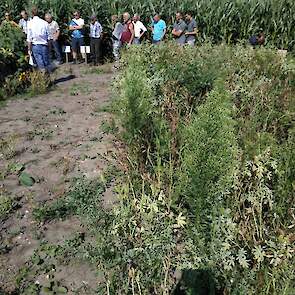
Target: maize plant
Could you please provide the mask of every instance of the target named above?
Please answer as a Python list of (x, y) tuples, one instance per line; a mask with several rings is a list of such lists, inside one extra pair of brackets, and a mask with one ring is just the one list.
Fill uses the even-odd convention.
[(199, 1), (187, 0), (181, 1), (177, 0), (172, 2), (160, 0), (137, 1), (133, 0), (116, 0), (112, 1), (104, 0), (66, 0), (62, 1), (54, 0), (23, 0), (19, 1), (11, 0), (5, 0), (0, 2), (0, 15), (4, 15), (4, 10), (10, 10), (16, 17), (22, 8), (29, 8), (33, 5), (37, 5), (41, 11), (50, 11), (53, 15), (59, 19), (70, 16), (74, 9), (79, 9), (86, 20), (93, 13), (98, 14), (100, 21), (106, 25), (109, 23), (110, 14), (120, 14), (125, 11), (132, 13), (138, 13), (142, 15), (142, 19), (146, 22), (150, 22), (151, 16), (157, 12), (161, 14), (169, 25), (174, 21), (174, 16), (176, 11), (191, 11), (195, 17), (198, 23), (199, 35), (200, 41), (210, 39), (215, 42), (223, 41), (227, 43), (231, 43), (248, 38), (259, 31), (264, 31), (266, 35), (268, 43), (280, 48), (293, 50), (295, 42), (295, 0), (234, 0), (230, 1), (224, 0), (197, 0)]

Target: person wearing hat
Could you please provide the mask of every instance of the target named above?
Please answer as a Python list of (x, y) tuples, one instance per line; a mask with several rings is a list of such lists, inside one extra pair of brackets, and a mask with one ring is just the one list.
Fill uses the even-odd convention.
[(91, 17), (90, 30), (90, 48), (94, 65), (101, 63), (101, 43), (102, 27), (100, 23), (98, 21), (96, 15), (92, 15)]

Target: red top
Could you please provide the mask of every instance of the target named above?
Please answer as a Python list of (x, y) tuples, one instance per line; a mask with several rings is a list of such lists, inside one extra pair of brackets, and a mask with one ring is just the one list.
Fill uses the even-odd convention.
[(128, 21), (128, 22), (124, 24), (124, 28), (121, 36), (121, 42), (124, 43), (129, 43), (131, 39), (132, 35), (132, 33), (130, 29), (130, 27), (133, 27), (133, 24), (131, 20)]

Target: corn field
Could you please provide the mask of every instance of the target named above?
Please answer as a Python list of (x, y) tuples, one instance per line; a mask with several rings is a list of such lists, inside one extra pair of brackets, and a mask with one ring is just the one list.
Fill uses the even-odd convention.
[(25, 8), (29, 9), (32, 5), (37, 5), (43, 11), (50, 11), (59, 19), (70, 15), (74, 9), (79, 9), (82, 13), (83, 17), (87, 19), (92, 13), (97, 13), (102, 23), (109, 24), (110, 14), (121, 13), (128, 10), (131, 13), (140, 13), (144, 22), (149, 23), (152, 15), (157, 12), (161, 14), (166, 21), (170, 24), (174, 21), (174, 15), (176, 11), (191, 11), (197, 20), (199, 32), (199, 41), (208, 40), (215, 42), (222, 42), (231, 43), (247, 39), (252, 35), (262, 30), (266, 33), (268, 44), (281, 48), (293, 50), (295, 42), (295, 0), (234, 0), (230, 1), (224, 0), (201, 0), (197, 1), (189, 0), (182, 1), (178, 0), (174, 1), (152, 0), (147, 1), (121, 0), (109, 1), (105, 0), (73, 1), (67, 0), (63, 1), (53, 0), (23, 0), (19, 1), (13, 0), (5, 0), (0, 2), (0, 11), (2, 16), (5, 10), (11, 10), (16, 17), (21, 9)]

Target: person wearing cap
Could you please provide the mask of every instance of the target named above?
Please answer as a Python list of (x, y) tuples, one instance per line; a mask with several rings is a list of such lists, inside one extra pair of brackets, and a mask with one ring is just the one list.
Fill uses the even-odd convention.
[(133, 18), (134, 30), (134, 37), (133, 44), (135, 44), (139, 45), (141, 42), (142, 37), (145, 33), (147, 30), (143, 23), (140, 21), (140, 17), (139, 14), (135, 14)]
[(101, 43), (102, 31), (102, 27), (100, 23), (98, 21), (96, 15), (92, 15), (91, 17), (90, 30), (90, 48), (93, 60), (93, 64), (96, 66), (97, 64), (101, 63)]
[(58, 23), (54, 20), (53, 19), (51, 14), (47, 13), (45, 15), (45, 19), (49, 26), (49, 40), (48, 42), (50, 55), (51, 61), (52, 59), (52, 51), (54, 51), (56, 59), (57, 59), (59, 65), (63, 63), (61, 51), (60, 45), (58, 40), (60, 35), (60, 31)]

